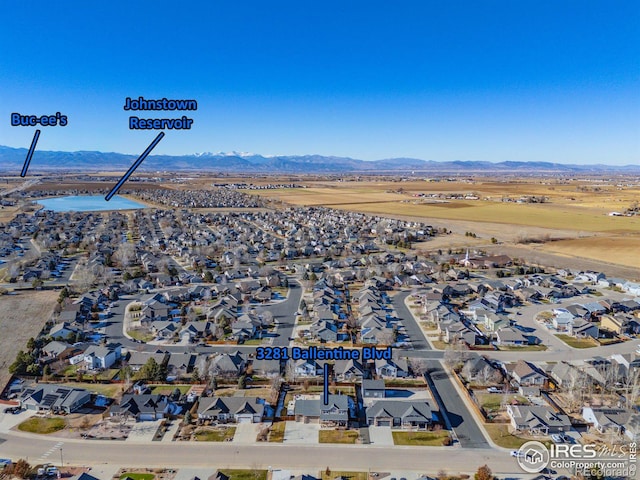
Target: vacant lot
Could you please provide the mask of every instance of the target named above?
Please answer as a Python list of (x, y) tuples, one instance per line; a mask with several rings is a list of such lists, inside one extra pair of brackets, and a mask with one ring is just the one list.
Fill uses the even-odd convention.
[(252, 470), (229, 469), (224, 469), (219, 471), (228, 477), (233, 480), (266, 480), (267, 476), (267, 470), (251, 469)]
[(445, 430), (439, 430), (441, 431), (421, 432), (413, 432), (393, 431), (392, 433), (395, 445), (435, 446), (443, 446), (445, 441), (449, 436), (449, 432)]
[(569, 335), (563, 334), (558, 334), (555, 336), (564, 342), (571, 347), (577, 349), (590, 348), (595, 347), (599, 345), (597, 341), (591, 337), (583, 338), (577, 338)]
[(212, 429), (204, 428), (195, 432), (195, 437), (196, 441), (207, 441), (214, 442), (231, 441), (235, 435), (236, 427), (230, 427), (226, 428)]
[(368, 476), (367, 472), (341, 471), (337, 471), (331, 470), (328, 468), (321, 472), (321, 480), (333, 480), (337, 478), (348, 480), (367, 480)]
[(277, 422), (272, 424), (269, 431), (268, 438), (268, 442), (277, 443), (282, 443), (284, 439), (284, 436), (286, 424), (283, 420), (282, 422)]
[(357, 440), (359, 435), (357, 431), (351, 430), (320, 430), (319, 435), (319, 443), (330, 443), (351, 444), (355, 444)]
[(51, 317), (59, 294), (55, 291), (41, 291), (39, 292), (20, 292), (15, 295), (8, 295), (0, 296), (0, 390), (3, 390), (10, 377), (8, 369), (13, 362), (19, 350), (25, 350), (27, 341), (32, 337), (36, 337), (47, 320)]
[(18, 425), (18, 430), (26, 432), (40, 434), (48, 434), (56, 432), (65, 428), (66, 424), (65, 419), (58, 417), (49, 418), (33, 417)]

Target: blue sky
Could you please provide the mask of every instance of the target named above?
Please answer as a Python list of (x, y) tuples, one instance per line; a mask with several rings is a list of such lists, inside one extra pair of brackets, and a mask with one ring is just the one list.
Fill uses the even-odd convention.
[[(45, 150), (99, 150), (140, 154), (158, 132), (129, 130), (123, 99), (130, 97), (197, 99), (199, 106), (192, 131), (169, 131), (153, 153), (184, 154), (206, 151), (246, 151), (267, 154), (323, 154), (368, 159), (407, 157), (440, 160), (536, 160), (575, 163), (635, 164), (640, 159), (640, 4), (636, 1), (593, 2), (589, 1), (303, 1), (188, 1), (4, 2), (0, 8), (0, 113), (0, 144), (28, 148), (34, 127), (10, 127), (10, 112), (41, 114), (60, 111), (69, 116), (69, 126), (44, 128), (37, 148)], [(164, 117), (181, 116), (176, 112), (165, 112)], [(138, 116), (158, 116), (156, 111)]]

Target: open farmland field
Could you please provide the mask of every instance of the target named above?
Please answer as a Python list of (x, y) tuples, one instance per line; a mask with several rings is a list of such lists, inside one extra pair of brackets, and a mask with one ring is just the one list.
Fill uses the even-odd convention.
[[(613, 211), (622, 212), (640, 197), (640, 188), (636, 186), (622, 186), (595, 181), (558, 182), (554, 180), (535, 180), (529, 179), (500, 182), (493, 179), (482, 179), (475, 181), (409, 181), (405, 182), (347, 181), (301, 181), (308, 188), (247, 191), (295, 205), (322, 205), (334, 208), (426, 222), (438, 227), (445, 227), (453, 233), (413, 246), (423, 250), (490, 246), (491, 236), (500, 241), (499, 249), (531, 239), (545, 244), (536, 246), (538, 256), (543, 257), (544, 253), (595, 261), (605, 264), (638, 267), (640, 262), (637, 252), (640, 245), (640, 217), (622, 217), (606, 215)], [(500, 201), (504, 198), (515, 200), (525, 196), (545, 197), (545, 203), (518, 203), (514, 201)], [(475, 195), (479, 200), (443, 198), (449, 195)], [(475, 233), (477, 238), (464, 236), (467, 231)], [(415, 197), (433, 194), (439, 198)]]
[(426, 218), (462, 220), (470, 222), (486, 222), (513, 225), (539, 227), (553, 229), (569, 229), (578, 232), (590, 232), (615, 233), (640, 232), (640, 217), (631, 218), (627, 217), (610, 217), (603, 213), (598, 213), (584, 210), (580, 207), (566, 206), (561, 206), (550, 204), (522, 204), (482, 201), (470, 202), (456, 201), (449, 205), (431, 205), (408, 203), (360, 203), (333, 205), (337, 208), (368, 213), (389, 214), (402, 214)]
[(20, 210), (18, 206), (9, 206), (5, 207), (0, 207), (0, 223), (10, 222), (16, 216), (19, 211)]
[[(447, 219), (471, 222), (484, 222), (588, 232), (609, 232), (613, 233), (640, 232), (640, 218), (611, 217), (606, 214), (613, 210), (625, 210), (635, 199), (640, 198), (640, 188), (620, 190), (613, 186), (596, 187), (580, 185), (548, 185), (540, 183), (462, 182), (435, 182), (413, 181), (409, 182), (306, 182), (310, 188), (251, 191), (247, 192), (280, 200), (295, 205), (317, 206), (322, 205), (342, 209), (376, 214), (403, 215), (428, 219)], [(416, 198), (416, 194), (466, 194), (478, 196), (481, 200), (451, 200)], [(525, 204), (499, 201), (504, 197), (516, 199), (522, 196), (545, 196), (549, 203)], [(593, 192), (593, 188), (601, 189)]]
[(8, 295), (0, 296), (0, 391), (4, 388), (10, 377), (8, 369), (20, 349), (24, 349), (29, 338), (37, 336), (44, 324), (52, 315), (59, 293), (55, 291), (32, 291), (30, 292), (20, 292), (15, 295)]
[(608, 237), (595, 237), (556, 241), (548, 243), (540, 247), (541, 250), (567, 255), (577, 256), (599, 260), (603, 259), (613, 263), (626, 265), (638, 268), (640, 268), (640, 235), (630, 236)]

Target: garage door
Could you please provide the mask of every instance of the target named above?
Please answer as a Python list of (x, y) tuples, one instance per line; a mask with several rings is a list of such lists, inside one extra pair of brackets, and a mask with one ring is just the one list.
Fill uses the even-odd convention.
[(391, 421), (389, 420), (380, 420), (377, 422), (377, 426), (389, 426), (391, 425)]
[(237, 423), (250, 423), (252, 422), (252, 418), (248, 416), (239, 416), (237, 419)]

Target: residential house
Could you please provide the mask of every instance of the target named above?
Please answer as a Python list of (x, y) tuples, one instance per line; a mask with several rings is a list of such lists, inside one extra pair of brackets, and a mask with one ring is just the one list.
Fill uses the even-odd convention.
[(602, 315), (600, 318), (600, 328), (618, 335), (635, 334), (640, 333), (640, 322), (636, 319), (620, 314), (613, 315)]
[(579, 338), (585, 338), (590, 337), (594, 339), (597, 339), (599, 335), (599, 330), (597, 325), (593, 323), (580, 319), (575, 319), (569, 328), (568, 333), (573, 336)]
[(507, 413), (510, 419), (512, 428), (517, 431), (524, 432), (534, 435), (547, 435), (569, 431), (571, 427), (570, 418), (566, 415), (553, 412), (550, 407), (541, 406), (507, 405)]
[(372, 426), (380, 426), (425, 429), (434, 422), (437, 421), (437, 417), (432, 410), (428, 401), (378, 400), (366, 408), (367, 425)]
[(533, 386), (543, 386), (546, 380), (546, 376), (534, 365), (523, 360), (518, 360), (511, 371), (512, 378), (520, 385)]
[(231, 353), (222, 353), (213, 358), (212, 363), (213, 371), (222, 376), (238, 377), (245, 369), (246, 365), (246, 361), (243, 355), (238, 351)]
[(154, 394), (124, 394), (119, 405), (113, 405), (110, 410), (110, 416), (115, 417), (131, 417), (138, 421), (148, 421), (161, 419), (171, 415), (177, 415), (181, 413), (182, 407), (172, 401), (170, 397), (166, 395)]
[(264, 401), (254, 397), (201, 397), (199, 401), (197, 412), (199, 421), (203, 420), (214, 421), (222, 423), (260, 423), (264, 414)]
[(524, 335), (521, 331), (512, 327), (506, 327), (500, 329), (495, 333), (497, 345), (512, 346), (521, 346), (528, 345), (535, 341), (536, 337), (532, 337)]
[(334, 374), (337, 380), (343, 382), (356, 382), (361, 381), (365, 373), (362, 364), (356, 360), (350, 359), (348, 360), (336, 360), (333, 367)]
[(582, 411), (582, 415), (586, 422), (593, 425), (593, 426), (599, 433), (604, 434), (609, 433), (622, 434), (624, 424), (629, 418), (632, 412), (630, 410), (615, 408), (605, 408), (583, 407)]
[(74, 335), (81, 332), (80, 328), (74, 326), (67, 322), (63, 322), (57, 324), (52, 327), (48, 335), (50, 337), (53, 339), (67, 339), (70, 335)]
[(20, 407), (28, 410), (72, 413), (78, 410), (91, 401), (91, 392), (81, 388), (68, 387), (51, 384), (40, 383), (25, 387), (18, 397)]
[(386, 378), (403, 378), (409, 376), (408, 364), (406, 358), (394, 358), (390, 359), (375, 359), (375, 367), (376, 375)]
[(112, 367), (115, 363), (121, 359), (121, 344), (110, 344), (105, 346), (99, 345), (93, 345), (88, 347), (83, 354), (83, 358), (84, 368), (89, 370), (98, 369), (107, 369)]
[(50, 362), (56, 360), (65, 360), (70, 358), (79, 353), (80, 353), (78, 347), (69, 344), (65, 342), (57, 341), (54, 340), (45, 345), (42, 350), (43, 357), (45, 362)]
[(294, 410), (295, 418), (297, 422), (312, 423), (319, 423), (325, 426), (347, 426), (349, 417), (349, 397), (346, 395), (329, 395), (328, 404), (324, 405), (322, 398), (314, 399), (296, 400)]
[(167, 365), (167, 378), (178, 378), (183, 377), (193, 372), (197, 359), (197, 354), (184, 352), (182, 353), (171, 353)]
[(369, 399), (380, 399), (385, 398), (385, 382), (383, 379), (375, 380), (370, 379), (366, 379), (362, 381), (361, 388), (362, 397), (365, 401)]

